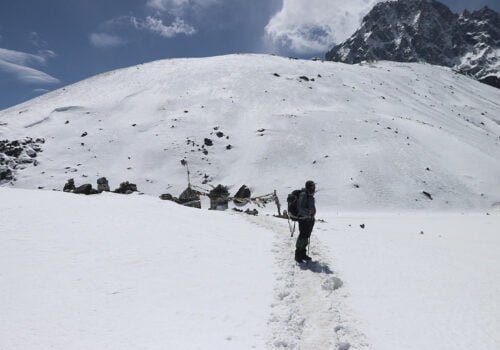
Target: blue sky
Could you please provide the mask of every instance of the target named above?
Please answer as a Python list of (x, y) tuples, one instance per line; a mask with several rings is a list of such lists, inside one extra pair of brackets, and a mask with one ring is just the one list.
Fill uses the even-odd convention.
[[(134, 0), (0, 0), (0, 110), (43, 93), (105, 71), (164, 58), (183, 57), (199, 57), (243, 52), (273, 53), (303, 57), (321, 56), (336, 42), (340, 42), (354, 32), (361, 19), (378, 0)], [(467, 8), (473, 10), (486, 5), (500, 12), (500, 0), (448, 0), (444, 1), (455, 13)]]

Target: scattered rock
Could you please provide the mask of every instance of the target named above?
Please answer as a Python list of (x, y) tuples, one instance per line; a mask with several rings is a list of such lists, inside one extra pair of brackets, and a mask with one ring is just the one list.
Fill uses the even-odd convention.
[(429, 193), (425, 191), (422, 191), (422, 194), (426, 196), (428, 199), (433, 200), (432, 195)]
[(70, 178), (72, 179), (68, 179), (67, 183), (64, 186), (63, 191), (66, 192), (71, 192), (75, 190), (76, 189), (74, 181), (74, 179)]
[(9, 181), (13, 179), (13, 175), (12, 170), (7, 167), (6, 165), (0, 165), (0, 182), (1, 180), (5, 180)]
[(73, 190), (73, 193), (78, 194), (83, 194), (88, 195), (98, 193), (95, 189), (93, 189), (91, 184), (85, 184), (83, 185), (82, 185)]
[(97, 191), (100, 192), (109, 192), (110, 190), (109, 184), (107, 179), (104, 177), (102, 177), (97, 180)]
[(84, 137), (88, 135), (88, 134), (89, 133), (85, 132), (80, 136), (83, 137)]
[(207, 138), (204, 139), (204, 144), (207, 146), (213, 146), (213, 141), (211, 139)]
[(210, 199), (210, 209), (213, 210), (224, 210), (228, 209), (229, 196), (229, 192), (227, 187), (220, 184), (214, 188), (209, 192), (208, 196)]
[(44, 139), (38, 138), (34, 141), (29, 137), (12, 141), (6, 140), (0, 140), (0, 181), (15, 181), (15, 174), (17, 171), (27, 168), (22, 164), (32, 164), (35, 166), (39, 164), (35, 159), (37, 156), (37, 152), (42, 152), (42, 148), (41, 146), (45, 141)]
[(112, 192), (116, 193), (125, 194), (130, 194), (138, 191), (137, 186), (136, 184), (130, 183), (127, 181), (120, 184), (119, 188), (116, 189)]
[(235, 204), (246, 204), (251, 197), (251, 190), (245, 185), (244, 185), (240, 187), (240, 188), (234, 196), (234, 198), (233, 200)]
[(251, 209), (253, 210), (247, 209), (245, 211), (246, 214), (256, 216), (258, 215), (258, 210), (256, 209)]
[(228, 150), (231, 150), (232, 148), (232, 144), (231, 146), (230, 144), (226, 146), (227, 151)]
[(365, 224), (362, 224), (359, 226), (363, 229), (365, 229)]
[(306, 81), (310, 81), (310, 79), (306, 76), (300, 76), (299, 79)]
[(280, 77), (280, 75), (278, 73), (274, 73), (272, 74), (276, 77)]
[(165, 200), (174, 201), (174, 197), (172, 195), (167, 193), (168, 194), (163, 194), (159, 196), (160, 199)]
[(190, 187), (187, 188), (187, 189), (182, 192), (180, 196), (179, 195), (178, 203), (189, 207), (201, 209), (200, 193), (199, 192), (194, 190)]
[(222, 138), (224, 135), (224, 133), (220, 131), (219, 130), (216, 134), (217, 137)]

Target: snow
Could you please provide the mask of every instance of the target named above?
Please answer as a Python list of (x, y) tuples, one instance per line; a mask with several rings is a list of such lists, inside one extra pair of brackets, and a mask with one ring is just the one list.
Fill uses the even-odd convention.
[[(61, 189), (68, 178), (74, 177), (76, 184), (93, 183), (101, 176), (107, 177), (113, 189), (126, 180), (137, 184), (140, 191), (155, 196), (168, 192), (178, 195), (186, 186), (185, 170), (179, 162), (184, 158), (189, 161), (193, 183), (200, 186), (206, 173), (212, 185), (222, 183), (231, 187), (232, 194), (244, 183), (256, 194), (266, 194), (276, 189), (284, 202), (286, 194), (309, 178), (316, 180), (323, 194), (321, 204), (337, 210), (362, 210), (391, 211), (397, 208), (439, 210), (489, 209), (493, 203), (500, 201), (500, 189), (497, 185), (500, 174), (500, 91), (456, 74), (449, 69), (422, 64), (403, 64), (391, 62), (352, 66), (339, 63), (303, 61), (263, 55), (231, 55), (211, 58), (163, 60), (103, 74), (48, 94), (0, 113), (0, 138), (12, 140), (28, 136), (47, 139), (36, 165), (17, 172), (17, 181), (3, 186), (26, 188)], [(208, 156), (199, 149), (207, 137), (213, 140), (215, 146), (207, 146)], [(435, 195), (433, 201), (425, 201), (422, 190)], [(225, 134), (221, 139), (215, 135), (215, 126)], [(316, 80), (307, 82), (298, 78), (305, 75)]]
[[(496, 350), (500, 344), (500, 333), (498, 328), (500, 311), (500, 284), (496, 280), (500, 273), (498, 252), (500, 241), (499, 233), (500, 217), (482, 214), (379, 214), (373, 213), (368, 215), (348, 214), (326, 216), (328, 224), (321, 225), (317, 232), (316, 243), (332, 247), (332, 255), (338, 273), (344, 277), (345, 285), (350, 291), (351, 306), (363, 319), (365, 333), (374, 349), (422, 349), (426, 348), (459, 349), (481, 348)], [(359, 224), (366, 224), (365, 229), (360, 228)]]
[[(209, 58), (165, 60), (105, 73), (0, 112), (0, 139), (46, 138), (36, 165), (23, 163), (16, 171), (17, 180), (0, 184), (0, 349), (354, 349), (397, 350), (430, 349), (500, 349), (500, 254), (500, 187), (500, 91), (444, 68), (421, 64), (385, 62), (356, 65), (296, 60), (260, 55), (234, 55)], [(285, 220), (272, 217), (273, 207), (259, 208), (259, 216), (185, 208), (157, 198), (160, 193), (179, 194), (186, 186), (186, 172), (179, 160), (188, 159), (192, 183), (198, 188), (221, 183), (230, 186), (231, 195), (244, 183), (257, 195), (277, 191), (283, 204), (287, 194), (310, 178), (318, 182), (318, 219), (311, 240), (310, 254), (315, 262), (299, 266), (293, 262), (294, 243)], [(103, 194), (85, 197), (58, 191), (71, 176), (77, 184), (94, 183), (100, 176), (107, 176), (113, 189), (124, 180), (134, 182), (145, 195)], [(205, 156), (199, 149), (208, 136), (213, 142)], [(202, 186), (206, 173), (210, 182)]]
[(285, 220), (263, 215), (255, 217), (245, 215), (185, 208), (147, 196), (107, 194), (91, 197), (55, 192), (0, 188), (2, 221), (0, 232), (0, 348), (8, 350), (21, 349), (240, 349), (381, 349), (385, 350), (435, 348), (464, 350), (472, 348), (497, 349), (500, 344), (499, 319), (500, 274), (499, 237), (500, 214), (352, 213), (320, 212), (311, 241), (310, 254), (315, 262), (299, 266), (293, 262), (294, 243)]
[(2, 311), (0, 318), (0, 349), (6, 349), (162, 349), (168, 348), (189, 349), (215, 348), (220, 349), (264, 348), (269, 304), (273, 297), (273, 261), (271, 251), (272, 235), (260, 228), (249, 224), (237, 217), (214, 212), (192, 210), (150, 197), (110, 195), (88, 197), (44, 191), (1, 189), (0, 268), (0, 303)]

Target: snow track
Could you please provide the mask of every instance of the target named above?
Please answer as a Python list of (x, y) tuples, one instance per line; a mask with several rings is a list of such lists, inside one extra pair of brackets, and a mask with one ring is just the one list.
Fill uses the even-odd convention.
[(248, 219), (253, 223), (272, 231), (275, 235), (275, 241), (273, 249), (278, 272), (276, 276), (275, 299), (268, 322), (270, 329), (268, 348), (273, 349), (333, 349), (337, 350), (358, 349), (370, 349), (365, 336), (354, 327), (351, 313), (343, 301), (348, 295), (343, 289), (343, 282), (330, 267), (327, 261), (328, 254), (317, 239), (313, 231), (311, 252), (312, 262), (299, 265), (293, 261), (296, 236), (291, 238), (285, 221), (262, 217), (252, 217)]

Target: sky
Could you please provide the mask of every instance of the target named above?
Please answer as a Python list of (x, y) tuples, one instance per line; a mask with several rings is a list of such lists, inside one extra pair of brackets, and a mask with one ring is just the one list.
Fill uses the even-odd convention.
[[(191, 57), (202, 57), (235, 53), (265, 53), (306, 58), (324, 55), (335, 43), (339, 43), (354, 33), (362, 18), (379, 0), (135, 0), (0, 0), (0, 110), (61, 87), (100, 73), (115, 69), (166, 58)], [(486, 5), (500, 12), (500, 0), (446, 0), (442, 1), (455, 12), (460, 12), (464, 9), (474, 10)]]

